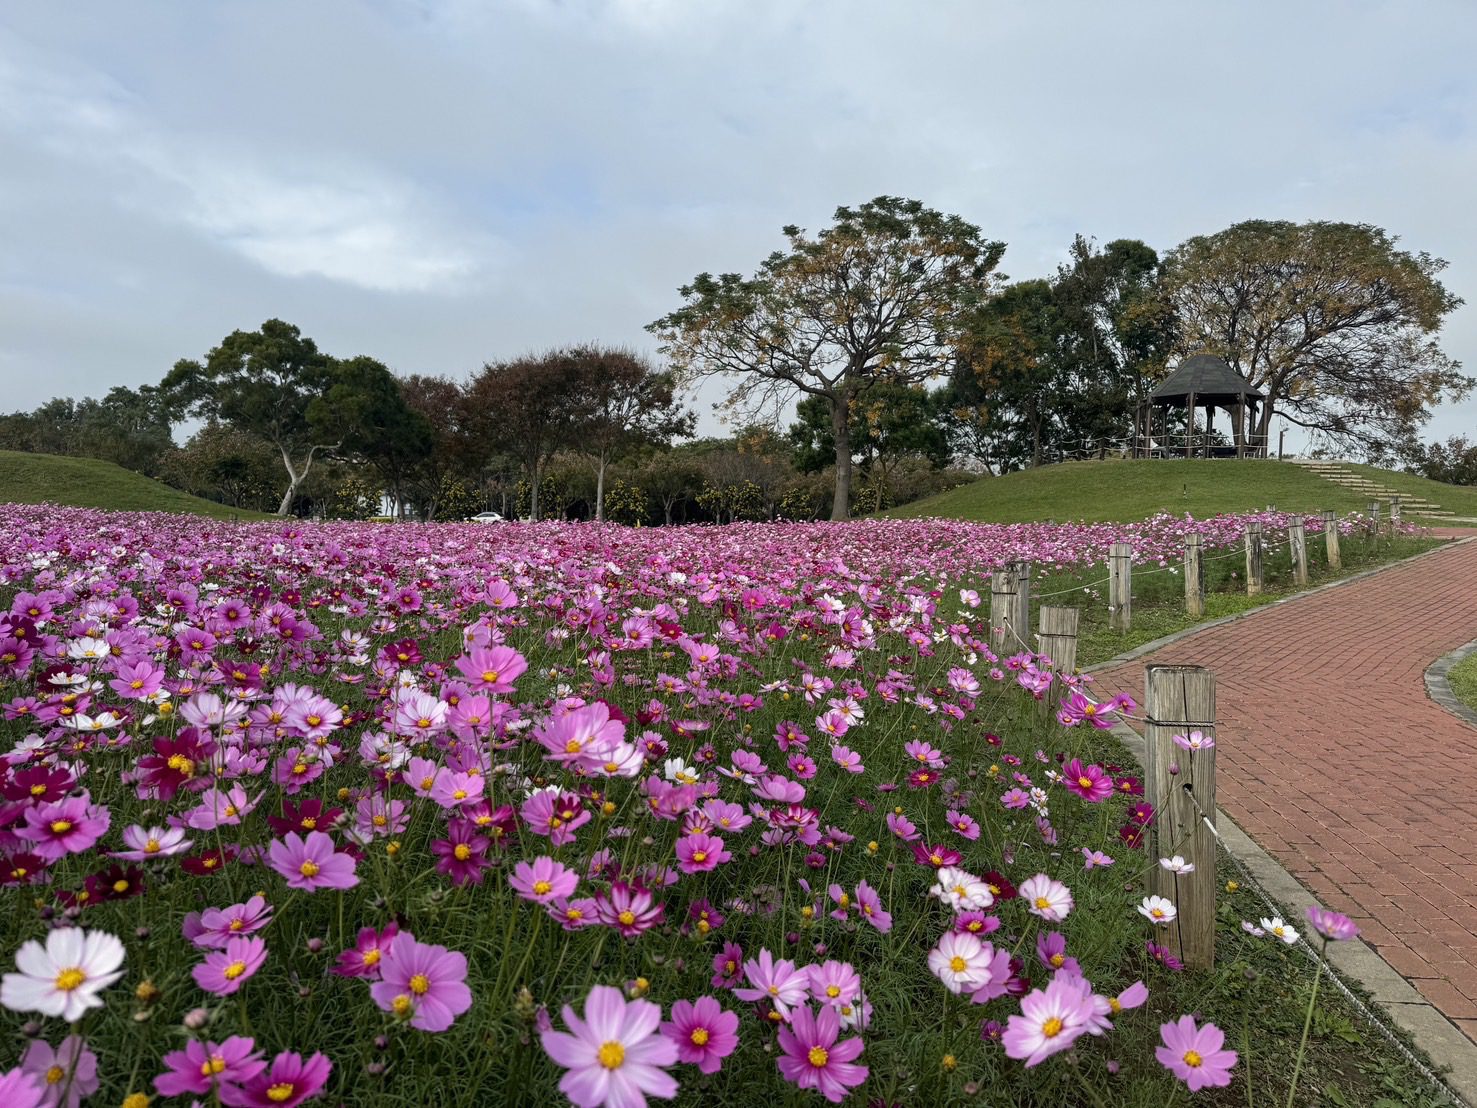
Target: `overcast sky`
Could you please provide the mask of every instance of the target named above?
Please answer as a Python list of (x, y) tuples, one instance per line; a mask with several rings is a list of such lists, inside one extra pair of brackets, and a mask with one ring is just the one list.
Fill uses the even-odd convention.
[[(178, 357), (199, 357), (231, 330), (286, 318), (335, 355), (373, 354), (398, 371), (467, 375), (485, 360), (583, 339), (650, 348), (643, 326), (678, 305), (677, 287), (702, 270), (752, 272), (789, 223), (820, 229), (837, 206), (895, 193), (965, 217), (1009, 245), (1002, 269), (1014, 279), (1050, 273), (1075, 235), (1142, 238), (1160, 250), (1247, 218), (1366, 220), (1450, 261), (1447, 285), (1473, 303), (1450, 318), (1444, 346), (1477, 374), (1477, 66), (1477, 3), (1405, 0), (1384, 3), (893, 0), (351, 0), (6, 4), (0, 21), (0, 409), (158, 381)], [(1428, 433), (1443, 436), (1477, 427), (1477, 399), (1441, 410)]]

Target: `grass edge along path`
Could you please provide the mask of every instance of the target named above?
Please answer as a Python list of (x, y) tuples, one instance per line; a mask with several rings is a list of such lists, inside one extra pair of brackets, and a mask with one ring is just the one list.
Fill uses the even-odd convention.
[(1477, 710), (1477, 647), (1464, 658), (1447, 671), (1446, 678), (1455, 697), (1470, 709)]

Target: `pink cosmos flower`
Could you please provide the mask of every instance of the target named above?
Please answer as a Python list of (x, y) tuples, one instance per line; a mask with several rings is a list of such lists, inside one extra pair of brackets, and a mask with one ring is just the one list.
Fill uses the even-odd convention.
[(263, 940), (254, 936), (237, 936), (227, 940), (224, 951), (210, 951), (200, 965), (193, 968), (192, 977), (200, 988), (217, 996), (226, 996), (234, 993), (266, 962), (267, 946)]
[(1155, 1057), (1178, 1078), (1186, 1083), (1192, 1093), (1206, 1087), (1225, 1087), (1231, 1082), (1230, 1071), (1239, 1057), (1236, 1052), (1223, 1049), (1224, 1033), (1211, 1022), (1197, 1029), (1194, 1018), (1184, 1014), (1178, 1021), (1161, 1024), (1162, 1045), (1155, 1049)]
[(4, 1103), (9, 1108), (49, 1108), (49, 1099), (45, 1090), (44, 1077), (27, 1073), (22, 1067), (18, 1066), (4, 1072), (0, 1072), (0, 1103)]
[(670, 1098), (677, 1093), (678, 1083), (664, 1070), (679, 1059), (679, 1045), (660, 1032), (661, 1010), (657, 1005), (643, 999), (627, 1001), (616, 987), (596, 985), (585, 1000), (583, 1020), (567, 1005), (561, 1009), (567, 1032), (550, 1029), (540, 1032), (541, 1043), (552, 1060), (567, 1070), (558, 1086), (577, 1108), (596, 1108), (605, 1104), (617, 1108), (645, 1108), (647, 1096)]
[(775, 960), (769, 949), (763, 948), (756, 959), (747, 960), (744, 964), (744, 972), (750, 987), (734, 989), (736, 998), (753, 1002), (769, 1001), (783, 1019), (790, 1019), (793, 1006), (804, 1003), (809, 990), (809, 977), (807, 971), (798, 969), (791, 960)]
[(1100, 850), (1096, 850), (1084, 847), (1081, 851), (1084, 858), (1084, 870), (1090, 870), (1097, 867), (1107, 867), (1113, 865), (1115, 860)]
[(1084, 765), (1078, 758), (1074, 758), (1063, 767), (1063, 782), (1067, 789), (1090, 803), (1098, 803), (1113, 795), (1114, 789), (1112, 778), (1098, 765)]
[(1074, 905), (1072, 894), (1065, 885), (1043, 874), (1037, 874), (1020, 884), (1019, 893), (1029, 912), (1049, 922), (1059, 922), (1070, 913)]
[(342, 952), (331, 972), (339, 976), (368, 978), (377, 981), (380, 976), (380, 963), (390, 944), (399, 931), (398, 923), (391, 921), (382, 932), (368, 926), (359, 930), (354, 946)]
[(1116, 1015), (1123, 1011), (1139, 1007), (1146, 1001), (1149, 995), (1149, 991), (1142, 981), (1137, 981), (1119, 993), (1116, 997), (1106, 998), (1110, 1013)]
[(698, 833), (681, 837), (676, 844), (675, 850), (680, 869), (687, 874), (713, 870), (719, 865), (730, 860), (732, 856), (725, 848), (724, 841), (717, 836), (704, 833)]
[(1317, 906), (1310, 906), (1305, 914), (1313, 928), (1330, 940), (1345, 941), (1355, 938), (1359, 933), (1359, 928), (1345, 915)]
[(145, 827), (134, 825), (123, 830), (122, 837), (129, 850), (110, 852), (109, 857), (132, 861), (145, 861), (155, 858), (172, 856), (187, 851), (193, 842), (185, 838), (186, 833), (183, 828)]
[(472, 994), (466, 983), (467, 963), (465, 956), (439, 945), (420, 943), (408, 931), (395, 936), (379, 961), (381, 978), (370, 986), (371, 997), (379, 1007), (401, 1018), (409, 1017), (410, 1025), (420, 1030), (438, 1032), (448, 1029), (456, 1018), (471, 1008)]
[(281, 1052), (274, 1058), (269, 1068), (236, 1084), (222, 1084), (219, 1088), (220, 1101), (231, 1108), (293, 1108), (318, 1094), (326, 1083), (332, 1068), (331, 1062), (322, 1053), (316, 1053), (305, 1059), (295, 1052)]
[(1044, 932), (1038, 935), (1036, 948), (1038, 959), (1048, 970), (1080, 975), (1082, 970), (1077, 960), (1066, 954), (1066, 940), (1059, 932)]
[(82, 1100), (96, 1092), (100, 1084), (97, 1074), (97, 1058), (79, 1035), (69, 1035), (54, 1049), (42, 1039), (33, 1039), (20, 1059), (20, 1070), (43, 1087), (44, 1098), (36, 1102), (50, 1108), (78, 1108)]
[(784, 1077), (801, 1089), (814, 1089), (832, 1103), (839, 1103), (847, 1097), (850, 1089), (866, 1081), (869, 1068), (854, 1063), (865, 1045), (859, 1036), (839, 1042), (840, 1017), (835, 1008), (824, 1006), (815, 1014), (807, 1004), (794, 1010), (789, 1027), (780, 1027), (778, 1039), (782, 1053), (777, 1059), (778, 1068)]
[(546, 905), (555, 899), (569, 897), (578, 885), (578, 874), (550, 857), (544, 856), (536, 859), (531, 863), (520, 861), (515, 867), (514, 873), (508, 880), (508, 884), (525, 899)]
[(936, 947), (930, 950), (927, 960), (929, 968), (952, 993), (972, 992), (986, 984), (990, 975), (990, 961), (994, 954), (993, 946), (980, 940), (972, 933), (952, 931), (944, 932)]
[(527, 660), (515, 649), (503, 645), (473, 649), (456, 659), (456, 668), (461, 672), (473, 689), (495, 694), (506, 694), (514, 691), (513, 682), (528, 669)]
[(831, 748), (831, 756), (833, 761), (838, 767), (855, 774), (863, 773), (865, 769), (860, 755), (845, 746), (838, 745)]
[(24, 824), (14, 830), (14, 834), (31, 843), (31, 851), (48, 862), (56, 861), (68, 854), (84, 852), (92, 848), (108, 829), (111, 817), (108, 807), (92, 804), (88, 793), (85, 789), (81, 795), (27, 809), (24, 814)]
[(742, 947), (735, 943), (729, 942), (714, 956), (712, 963), (714, 973), (711, 979), (711, 987), (733, 989), (742, 981), (743, 953)]
[(981, 831), (979, 823), (971, 815), (950, 809), (946, 814), (945, 818), (951, 829), (969, 841), (975, 841), (980, 837)]
[(1001, 796), (1001, 803), (1008, 809), (1023, 809), (1030, 806), (1031, 802), (1030, 794), (1018, 788), (1012, 788)]
[(614, 927), (627, 937), (635, 937), (661, 922), (664, 914), (664, 905), (654, 902), (651, 892), (639, 886), (616, 880), (608, 892), (597, 896), (597, 914), (601, 923)]
[(1044, 990), (1034, 990), (1023, 998), (1021, 1014), (1010, 1016), (1002, 1040), (1007, 1056), (1023, 1061), (1029, 1069), (1051, 1055), (1067, 1049), (1088, 1029), (1093, 1012), (1090, 991), (1079, 988), (1080, 979), (1069, 975), (1057, 975)]
[(660, 1032), (676, 1044), (679, 1061), (697, 1065), (704, 1074), (718, 1073), (724, 1058), (733, 1053), (738, 1044), (738, 1015), (723, 1009), (715, 998), (704, 995), (693, 1002), (678, 1000), (672, 1006), (669, 1021), (661, 1024)]
[(354, 858), (348, 854), (336, 852), (332, 838), (323, 832), (313, 831), (304, 838), (293, 832), (270, 844), (268, 852), (270, 866), (286, 879), (289, 887), (311, 892), (320, 889), (346, 889), (358, 884)]
[(865, 881), (860, 881), (856, 888), (856, 898), (859, 910), (863, 918), (881, 933), (887, 933), (892, 928), (892, 917), (883, 907), (879, 894)]
[(891, 812), (886, 815), (886, 823), (890, 832), (905, 842), (914, 842), (922, 838), (916, 826), (904, 816), (899, 813)]
[(1211, 749), (1216, 745), (1214, 739), (1198, 730), (1193, 730), (1186, 734), (1177, 734), (1172, 736), (1172, 741), (1181, 748), (1193, 752)]
[(813, 964), (805, 968), (812, 998), (820, 1003), (840, 1008), (862, 995), (862, 984), (860, 976), (850, 963), (828, 959), (824, 964)]

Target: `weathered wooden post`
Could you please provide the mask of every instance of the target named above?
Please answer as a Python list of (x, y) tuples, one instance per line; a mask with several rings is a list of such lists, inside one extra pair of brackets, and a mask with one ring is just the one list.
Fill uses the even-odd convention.
[(1132, 549), (1131, 544), (1121, 542), (1111, 544), (1109, 552), (1109, 630), (1126, 631), (1131, 628), (1131, 612), (1132, 602), (1131, 591)]
[[(1217, 891), (1216, 838), (1204, 820), (1216, 821), (1216, 773), (1214, 740), (1215, 684), (1212, 672), (1200, 666), (1148, 665), (1145, 672), (1146, 754), (1146, 798), (1156, 814), (1148, 830), (1147, 858), (1167, 857), (1178, 854), (1195, 867), (1192, 873), (1176, 873), (1155, 864), (1150, 871), (1149, 892), (1172, 900), (1177, 910), (1176, 918), (1163, 928), (1156, 928), (1154, 938), (1188, 966), (1205, 969), (1213, 965)], [(1192, 732), (1199, 732), (1212, 746), (1191, 751), (1175, 743), (1175, 735), (1193, 742)]]
[(993, 648), (998, 652), (1009, 649), (1006, 626), (1012, 617), (1011, 608), (1015, 591), (1015, 578), (1013, 565), (1006, 565), (993, 571), (990, 579), (991, 589), (991, 639)]
[(1264, 579), (1263, 570), (1263, 524), (1259, 521), (1252, 521), (1247, 524), (1245, 535), (1246, 561), (1246, 588), (1248, 596), (1257, 596), (1263, 592)]
[(1389, 513), (1390, 525), (1390, 533), (1392, 537), (1398, 534), (1402, 518), (1402, 501), (1399, 495), (1391, 496)]
[(1332, 510), (1323, 510), (1322, 515), (1328, 563), (1330, 569), (1336, 571), (1341, 569), (1341, 560), (1339, 530), (1336, 512)]
[(1197, 533), (1186, 536), (1183, 559), (1183, 570), (1185, 581), (1185, 592), (1186, 612), (1193, 619), (1203, 618), (1205, 608), (1205, 582), (1203, 556), (1203, 535)]
[(1052, 659), (1056, 670), (1060, 674), (1071, 674), (1076, 667), (1077, 642), (1080, 611), (1074, 607), (1041, 605), (1038, 612), (1039, 627), (1038, 634), (1039, 651)]
[(1031, 624), (1030, 611), (1030, 597), (1031, 565), (1030, 561), (1020, 560), (1013, 563), (1015, 590), (1010, 607), (1011, 629), (1014, 633), (1008, 639), (1017, 640), (1016, 649), (1029, 642)]
[(1305, 522), (1300, 516), (1289, 524), (1289, 535), (1293, 576), (1295, 584), (1300, 587), (1305, 587), (1308, 583), (1308, 572)]

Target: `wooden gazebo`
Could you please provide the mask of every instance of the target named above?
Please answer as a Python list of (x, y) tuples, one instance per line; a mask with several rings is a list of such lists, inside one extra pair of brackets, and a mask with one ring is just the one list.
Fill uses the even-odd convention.
[[(1141, 456), (1221, 457), (1265, 456), (1265, 442), (1255, 434), (1258, 407), (1266, 397), (1224, 360), (1214, 355), (1202, 353), (1183, 359), (1171, 375), (1152, 391), (1148, 399), (1140, 402), (1136, 416), (1135, 453)], [(1224, 409), (1230, 417), (1233, 446), (1214, 445), (1211, 440), (1215, 409)], [(1187, 412), (1185, 434), (1170, 436), (1169, 411), (1182, 408)], [(1194, 414), (1199, 407), (1207, 410), (1204, 432), (1196, 432)]]

